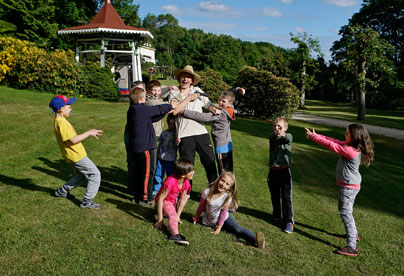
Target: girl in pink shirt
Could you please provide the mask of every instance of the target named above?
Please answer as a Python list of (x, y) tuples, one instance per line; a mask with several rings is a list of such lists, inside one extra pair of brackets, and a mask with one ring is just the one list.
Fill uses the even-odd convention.
[[(161, 229), (163, 225), (163, 212), (168, 218), (168, 228), (171, 234), (168, 240), (179, 244), (188, 245), (190, 244), (183, 235), (179, 234), (178, 227), (178, 223), (181, 223), (180, 216), (184, 207), (187, 202), (188, 196), (191, 190), (191, 186), (189, 180), (193, 179), (194, 172), (193, 167), (193, 163), (184, 159), (181, 159), (174, 161), (173, 174), (166, 179), (156, 196), (156, 200), (158, 220), (154, 226), (157, 229)], [(177, 204), (177, 198), (180, 193), (180, 201), (178, 205), (178, 209), (176, 208)]]
[(249, 230), (239, 226), (232, 216), (228, 213), (229, 207), (234, 210), (238, 208), (238, 204), (236, 182), (234, 175), (230, 172), (223, 172), (220, 177), (210, 184), (210, 185), (202, 194), (199, 206), (193, 219), (195, 225), (203, 211), (202, 225), (213, 227), (216, 229), (211, 233), (218, 235), (222, 228), (246, 240), (253, 245), (263, 249), (265, 245), (265, 239), (263, 233), (259, 232), (256, 235)]
[(358, 251), (355, 245), (359, 239), (355, 222), (353, 215), (353, 206), (355, 199), (361, 188), (361, 175), (359, 172), (360, 165), (369, 166), (374, 157), (373, 143), (366, 129), (361, 124), (351, 124), (346, 128), (345, 137), (345, 141), (336, 140), (332, 138), (317, 134), (314, 129), (311, 131), (306, 128), (306, 138), (336, 153), (340, 156), (337, 164), (336, 173), (336, 181), (339, 188), (339, 202), (338, 207), (340, 215), (345, 225), (347, 242), (347, 246), (337, 250), (336, 253), (351, 256), (358, 256)]

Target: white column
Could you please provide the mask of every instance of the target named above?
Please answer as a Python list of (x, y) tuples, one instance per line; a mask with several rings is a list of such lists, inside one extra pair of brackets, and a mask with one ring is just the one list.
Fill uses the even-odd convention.
[(137, 61), (137, 65), (138, 71), (137, 69), (138, 75), (138, 80), (142, 80), (141, 64), (140, 58), (141, 60), (140, 51), (140, 46), (137, 50), (137, 56), (136, 54)]
[[(136, 57), (135, 52), (135, 48), (133, 43), (131, 48), (132, 54), (132, 76), (133, 82), (138, 80), (137, 75)], [(131, 87), (131, 84), (130, 85)]]
[(76, 48), (75, 59), (78, 64), (80, 58), (79, 57), (79, 52), (78, 41), (76, 37)]
[(100, 50), (101, 54), (100, 63), (100, 67), (103, 67), (101, 68), (105, 67), (105, 52), (104, 39), (102, 39), (101, 42), (101, 52)]

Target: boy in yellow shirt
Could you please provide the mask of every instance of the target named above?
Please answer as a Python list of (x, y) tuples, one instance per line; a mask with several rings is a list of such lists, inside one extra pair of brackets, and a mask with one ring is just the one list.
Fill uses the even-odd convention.
[(98, 141), (98, 136), (102, 135), (103, 130), (91, 129), (83, 133), (78, 135), (74, 128), (67, 120), (71, 111), (71, 104), (75, 102), (77, 98), (70, 98), (61, 95), (53, 97), (49, 105), (55, 115), (54, 128), (57, 141), (62, 154), (67, 163), (71, 165), (77, 174), (62, 186), (55, 191), (54, 196), (65, 198), (69, 196), (71, 190), (80, 185), (83, 181), (87, 180), (87, 188), (83, 200), (80, 205), (81, 208), (96, 209), (100, 209), (101, 205), (96, 203), (93, 201), (98, 191), (101, 180), (101, 176), (100, 172), (93, 162), (88, 158), (85, 150), (81, 142), (90, 136), (95, 137)]

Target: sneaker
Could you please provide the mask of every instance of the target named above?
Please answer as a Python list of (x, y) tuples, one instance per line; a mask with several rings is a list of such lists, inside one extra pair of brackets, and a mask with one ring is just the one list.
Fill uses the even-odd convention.
[(258, 232), (256, 236), (256, 241), (257, 247), (261, 249), (265, 248), (265, 237), (263, 233), (262, 232)]
[(358, 250), (356, 249), (351, 248), (353, 247), (347, 246), (346, 247), (339, 249), (335, 251), (338, 255), (339, 254), (350, 256), (358, 256)]
[(289, 233), (293, 233), (293, 229), (294, 225), (291, 223), (286, 223), (286, 227), (282, 230), (285, 232), (291, 234)]
[(83, 199), (83, 201), (80, 205), (81, 208), (94, 209), (100, 209), (101, 207), (101, 205), (94, 202), (90, 200), (88, 201), (84, 201)]
[(70, 194), (70, 192), (62, 190), (64, 189), (60, 187), (61, 188), (56, 189), (54, 193), (55, 198), (56, 197), (67, 198), (74, 198), (74, 196)]
[(176, 235), (171, 235), (168, 240), (171, 241), (173, 241), (175, 243), (185, 245), (189, 245), (189, 243), (183, 235), (178, 234)]
[(158, 192), (157, 191), (153, 191), (152, 194), (152, 196), (153, 200), (154, 200)]

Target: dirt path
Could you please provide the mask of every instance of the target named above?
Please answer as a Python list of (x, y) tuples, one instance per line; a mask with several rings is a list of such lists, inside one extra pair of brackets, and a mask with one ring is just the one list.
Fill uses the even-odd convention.
[[(339, 127), (344, 128), (350, 123), (354, 123), (347, 121), (343, 120), (324, 117), (297, 112), (292, 115), (292, 119), (297, 120), (306, 121), (311, 123)], [(404, 130), (395, 129), (391, 128), (377, 126), (365, 124), (361, 124), (369, 131), (367, 132), (371, 133), (391, 137), (401, 140), (404, 140)]]

